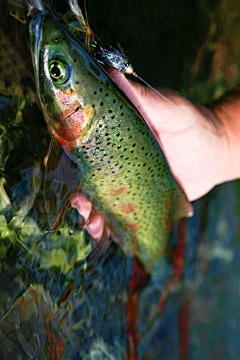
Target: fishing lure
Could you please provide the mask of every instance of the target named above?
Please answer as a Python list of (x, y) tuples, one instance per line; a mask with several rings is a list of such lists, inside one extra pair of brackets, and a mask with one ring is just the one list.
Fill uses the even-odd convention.
[[(85, 45), (90, 52), (95, 55), (96, 58), (100, 63), (107, 64), (113, 67), (123, 73), (129, 74), (133, 74), (134, 71), (129, 59), (124, 53), (117, 50), (111, 46), (106, 44), (102, 42), (96, 34), (94, 34), (89, 25), (87, 20), (85, 20), (81, 10), (78, 4), (77, 0), (69, 0), (69, 5), (73, 14), (76, 18), (77, 22), (70, 24), (70, 27), (72, 27), (75, 34), (76, 35), (83, 33), (85, 38)], [(86, 12), (86, 5), (85, 7), (85, 14)]]

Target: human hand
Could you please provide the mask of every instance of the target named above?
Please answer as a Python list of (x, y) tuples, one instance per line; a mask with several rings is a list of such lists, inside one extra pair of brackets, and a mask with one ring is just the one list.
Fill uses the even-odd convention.
[(159, 89), (160, 94), (148, 87), (143, 86), (128, 80), (124, 75), (111, 68), (111, 75), (118, 84), (137, 108), (153, 131), (166, 157), (171, 170), (174, 176), (183, 189), (190, 202), (201, 197), (217, 184), (230, 179), (225, 179), (225, 170), (227, 166), (228, 150), (226, 134), (223, 124), (216, 116), (214, 112), (203, 106), (195, 105), (183, 97), (179, 93), (165, 89)]
[[(108, 72), (119, 86), (126, 94), (142, 115), (153, 131), (166, 157), (171, 170), (174, 176), (185, 192), (190, 201), (196, 200), (205, 194), (216, 185), (225, 181), (231, 180), (240, 176), (240, 171), (238, 165), (238, 157), (240, 161), (240, 151), (236, 145), (234, 149), (234, 141), (229, 141), (232, 137), (229, 127), (234, 121), (228, 121), (222, 108), (216, 108), (212, 110), (206, 107), (193, 104), (178, 93), (167, 89), (159, 89), (161, 95), (152, 89), (127, 80), (125, 76), (111, 67)], [(104, 223), (99, 214), (95, 214), (88, 223), (87, 228), (91, 235), (96, 238), (101, 232)], [(91, 210), (91, 205), (85, 196), (72, 199), (72, 206), (76, 207), (80, 214), (86, 213), (85, 208), (88, 208), (88, 216), (90, 216)], [(230, 114), (235, 114), (237, 109), (234, 109)]]

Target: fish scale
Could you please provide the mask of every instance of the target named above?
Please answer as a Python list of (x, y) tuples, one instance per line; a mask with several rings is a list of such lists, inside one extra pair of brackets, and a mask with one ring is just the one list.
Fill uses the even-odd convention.
[[(45, 194), (49, 205), (50, 224), (53, 229), (57, 227), (74, 192), (81, 188), (98, 212), (103, 216), (115, 238), (128, 253), (137, 254), (146, 268), (165, 252), (170, 221), (191, 213), (192, 209), (183, 192), (171, 173), (163, 153), (157, 141), (143, 118), (121, 90), (88, 52), (60, 22), (54, 20), (47, 12), (37, 14), (29, 24), (30, 43), (37, 86), (45, 119), (52, 133), (57, 139), (63, 150), (77, 166), (74, 170), (65, 168), (55, 172), (60, 152), (51, 150), (49, 155), (47, 169), (52, 171), (60, 185), (58, 192), (61, 201), (54, 205), (54, 197), (50, 190), (50, 181), (47, 173)], [(76, 179), (76, 171), (79, 177), (79, 181), (75, 188), (65, 179)], [(55, 140), (54, 147), (60, 146)]]

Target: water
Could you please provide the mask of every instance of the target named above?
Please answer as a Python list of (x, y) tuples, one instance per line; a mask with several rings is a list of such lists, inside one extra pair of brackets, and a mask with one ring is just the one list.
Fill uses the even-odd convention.
[[(0, 360), (16, 359), (133, 360), (238, 359), (240, 322), (238, 318), (240, 293), (239, 200), (239, 181), (222, 184), (194, 204), (194, 215), (187, 223), (179, 222), (173, 225), (164, 270), (156, 283), (142, 268), (137, 259), (126, 255), (114, 241), (107, 245), (102, 243), (92, 250), (92, 240), (86, 232), (78, 229), (78, 216), (75, 209), (69, 210), (62, 226), (55, 234), (48, 234), (46, 216), (44, 211), (43, 188), (44, 162), (50, 140), (36, 97), (27, 44), (26, 25), (9, 16), (2, 1), (0, 26), (3, 34), (1, 39), (0, 82), (0, 167), (1, 171), (0, 192)], [(184, 267), (178, 267), (175, 276), (171, 276), (181, 250), (183, 254)], [(17, 65), (13, 63), (13, 59), (18, 59)]]

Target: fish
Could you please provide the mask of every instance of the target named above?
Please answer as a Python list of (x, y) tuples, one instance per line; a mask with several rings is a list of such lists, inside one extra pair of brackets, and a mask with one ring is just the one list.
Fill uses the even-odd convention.
[[(43, 10), (35, 15), (29, 22), (29, 39), (36, 84), (44, 117), (52, 136), (45, 179), (46, 183), (45, 192), (50, 231), (55, 230), (60, 224), (73, 195), (80, 189), (92, 203), (94, 208), (104, 219), (110, 230), (113, 239), (118, 242), (125, 252), (138, 257), (145, 268), (150, 269), (164, 256), (171, 222), (179, 218), (192, 215), (192, 207), (183, 191), (173, 176), (160, 146), (149, 127), (141, 115), (122, 91), (85, 47), (57, 18)], [(56, 183), (61, 185), (57, 192), (50, 190), (49, 173)], [(57, 166), (66, 155), (71, 161), (64, 161), (65, 166)]]

